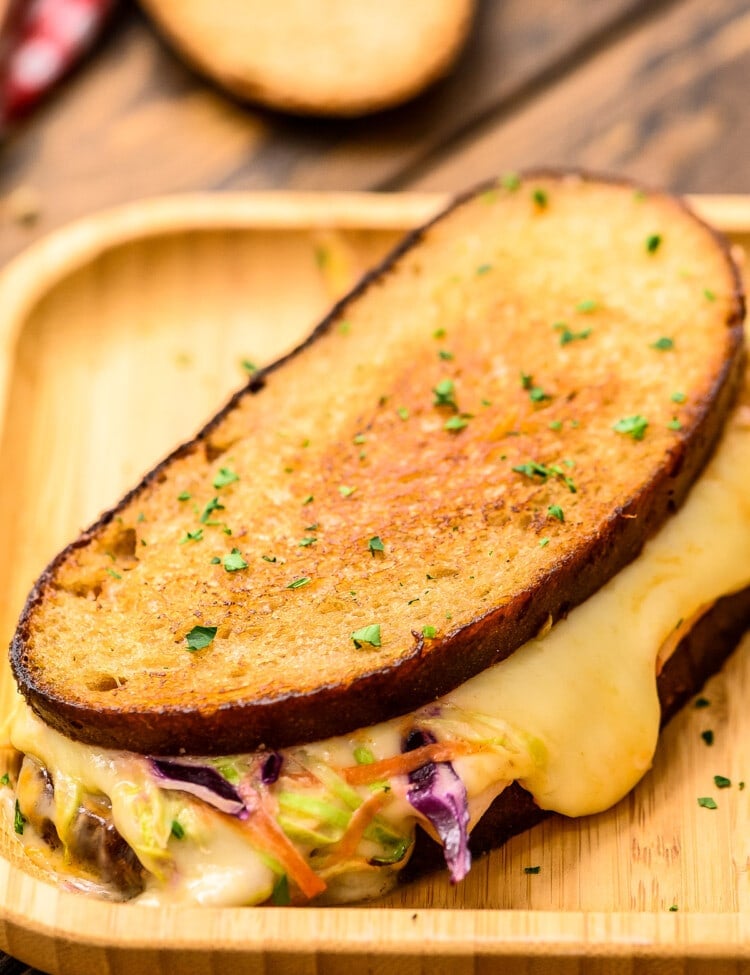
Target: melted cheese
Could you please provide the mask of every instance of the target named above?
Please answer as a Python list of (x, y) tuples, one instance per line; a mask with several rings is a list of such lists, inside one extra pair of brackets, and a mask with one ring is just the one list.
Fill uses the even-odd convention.
[[(684, 506), (646, 547), (639, 558), (565, 619), (497, 665), (465, 683), (438, 702), (444, 711), (461, 715), (478, 729), (484, 722), (507, 730), (511, 746), (456, 759), (454, 765), (466, 787), (473, 824), (508, 782), (518, 779), (541, 807), (575, 817), (606, 809), (629, 791), (651, 765), (658, 733), (659, 713), (655, 675), (658, 651), (682, 620), (697, 614), (704, 605), (750, 584), (750, 493), (750, 425), (742, 409), (734, 415), (719, 450)], [(84, 747), (53, 732), (21, 705), (10, 735), (13, 746), (40, 759), (54, 775), (111, 796), (116, 827), (161, 880), (161, 892), (143, 898), (160, 901), (166, 894), (199, 903), (221, 904), (256, 903), (268, 898), (274, 873), (235, 830), (190, 823), (190, 843), (168, 837), (173, 816), (191, 815), (182, 799), (169, 800), (155, 820), (161, 827), (145, 838), (137, 822), (138, 803), (150, 802), (153, 785), (142, 757)], [(367, 744), (378, 759), (400, 752), (404, 717), (343, 736), (307, 745), (303, 753), (330, 766), (350, 766), (355, 746)], [(382, 815), (405, 833), (417, 815), (395, 782), (393, 798)], [(353, 899), (371, 892), (352, 872), (329, 885), (331, 899)]]

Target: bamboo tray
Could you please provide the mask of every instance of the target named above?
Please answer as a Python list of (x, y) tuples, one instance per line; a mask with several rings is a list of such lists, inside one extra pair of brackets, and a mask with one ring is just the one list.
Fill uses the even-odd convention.
[[(663, 734), (653, 770), (633, 793), (609, 813), (576, 822), (553, 818), (475, 865), (466, 882), (453, 889), (444, 876), (430, 877), (375, 904), (352, 908), (158, 909), (108, 903), (61, 891), (41, 881), (19, 855), (11, 829), (0, 833), (0, 948), (46, 971), (71, 975), (101, 972), (210, 973), (229, 965), (233, 973), (465, 972), (548, 973), (750, 973), (750, 640), (746, 640), (705, 692), (711, 707), (684, 710)], [(0, 273), (0, 508), (5, 556), (0, 562), (0, 626), (6, 643), (31, 581), (53, 554), (179, 440), (186, 439), (243, 380), (242, 359), (261, 364), (291, 347), (366, 267), (386, 252), (403, 231), (429, 217), (444, 201), (436, 196), (304, 195), (177, 196), (138, 204), (84, 220), (41, 241)], [(738, 246), (750, 250), (750, 198), (706, 197), (693, 201), (701, 213), (730, 233)], [(10, 705), (13, 689), (6, 663), (0, 673), (0, 718)], [(698, 808), (696, 796), (715, 795), (718, 810)], [(716, 791), (713, 774), (730, 776), (733, 788)], [(700, 733), (711, 728), (715, 744), (707, 748)]]

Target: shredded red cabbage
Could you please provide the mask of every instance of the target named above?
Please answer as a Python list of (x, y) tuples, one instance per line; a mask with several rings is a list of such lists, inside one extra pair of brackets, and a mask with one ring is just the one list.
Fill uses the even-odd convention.
[[(411, 805), (429, 820), (442, 842), (445, 860), (453, 883), (462, 881), (471, 868), (471, 854), (468, 844), (469, 813), (466, 790), (463, 783), (450, 762), (429, 762), (409, 774), (410, 788), (406, 796)], [(434, 737), (426, 732), (416, 729), (408, 735), (402, 750), (407, 752), (435, 741)]]
[(280, 752), (274, 751), (269, 753), (261, 767), (261, 781), (266, 785), (270, 785), (276, 782), (280, 774), (283, 762), (283, 758)]
[(151, 762), (153, 770), (165, 788), (186, 792), (198, 798), (224, 813), (239, 816), (245, 811), (245, 804), (234, 786), (212, 766), (174, 759), (160, 758), (152, 758)]

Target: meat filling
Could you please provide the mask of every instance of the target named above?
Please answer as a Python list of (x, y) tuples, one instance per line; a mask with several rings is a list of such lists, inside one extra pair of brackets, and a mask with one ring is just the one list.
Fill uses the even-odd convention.
[[(77, 809), (66, 832), (67, 845), (66, 856), (108, 886), (112, 887), (126, 900), (142, 892), (144, 885), (144, 870), (135, 854), (113, 825), (109, 800), (103, 796), (85, 795)], [(54, 803), (54, 784), (48, 770), (26, 755), (20, 770), (17, 787), (20, 811), (28, 824), (52, 851), (61, 851), (63, 845), (53, 819)]]

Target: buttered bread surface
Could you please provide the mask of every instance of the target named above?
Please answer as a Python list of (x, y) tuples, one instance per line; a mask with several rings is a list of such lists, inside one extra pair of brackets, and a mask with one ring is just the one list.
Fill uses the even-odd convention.
[(542, 175), (493, 183), (424, 230), (338, 307), (300, 351), (256, 377), (194, 441), (185, 445), (53, 562), (30, 596), (12, 651), (13, 670), (32, 707), (54, 726), (82, 740), (142, 751), (234, 751), (344, 731), (424, 704), (510, 652), (586, 597), (631, 559), (687, 491), (718, 437), (741, 373), (741, 308), (736, 272), (717, 237), (673, 199), (606, 182)]

